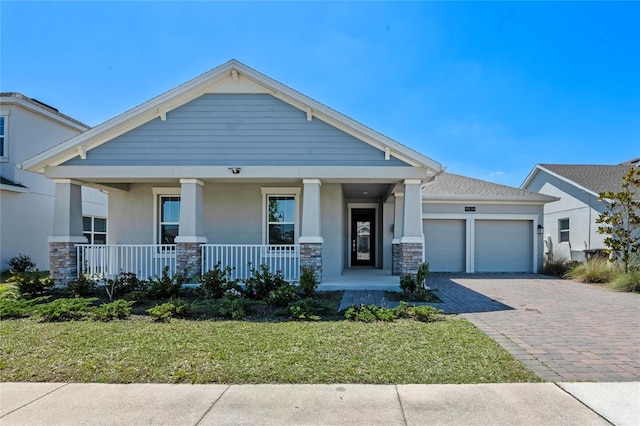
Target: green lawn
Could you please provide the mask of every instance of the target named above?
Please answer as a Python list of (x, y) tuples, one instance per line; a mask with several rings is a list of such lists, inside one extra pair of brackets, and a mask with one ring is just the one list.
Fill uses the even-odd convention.
[(462, 383), (528, 382), (541, 380), (467, 320), (450, 316), (446, 321), (427, 323), (403, 319), (392, 323), (364, 323), (341, 320), (314, 322), (257, 322), (173, 320), (169, 323), (153, 323), (147, 318), (104, 323), (89, 321), (58, 323), (41, 323), (34, 319), (4, 320), (0, 323), (0, 381), (106, 382), (111, 383), (149, 382), (175, 383)]

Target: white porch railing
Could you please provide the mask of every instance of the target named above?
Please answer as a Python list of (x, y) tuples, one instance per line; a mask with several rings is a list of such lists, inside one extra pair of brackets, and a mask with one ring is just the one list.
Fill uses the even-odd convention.
[(201, 246), (202, 252), (202, 273), (212, 270), (219, 261), (221, 269), (229, 266), (233, 268), (231, 279), (245, 279), (251, 276), (251, 269), (258, 268), (262, 265), (268, 265), (271, 272), (280, 271), (288, 282), (299, 281), (300, 269), (300, 245), (224, 245), (208, 244)]
[(78, 274), (87, 274), (93, 277), (113, 277), (122, 272), (128, 272), (135, 273), (139, 279), (146, 280), (154, 276), (161, 276), (164, 268), (168, 267), (169, 276), (173, 276), (176, 271), (175, 245), (155, 245), (77, 245), (77, 260)]

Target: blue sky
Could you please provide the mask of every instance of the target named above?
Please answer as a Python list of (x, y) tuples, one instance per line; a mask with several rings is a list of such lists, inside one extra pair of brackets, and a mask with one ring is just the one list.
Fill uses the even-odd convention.
[(450, 172), (519, 187), (536, 163), (616, 164), (640, 155), (640, 2), (149, 2), (12, 2), (4, 0), (0, 4), (0, 91), (16, 91), (40, 100), (89, 125), (98, 124), (233, 58), (447, 166)]

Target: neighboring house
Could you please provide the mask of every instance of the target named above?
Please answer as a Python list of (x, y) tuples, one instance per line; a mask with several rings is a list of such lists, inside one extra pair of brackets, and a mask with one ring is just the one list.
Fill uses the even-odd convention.
[(544, 205), (545, 253), (575, 261), (583, 261), (586, 256), (606, 248), (603, 241), (607, 236), (598, 233), (596, 220), (607, 207), (606, 201), (598, 201), (600, 192), (621, 192), (622, 178), (631, 167), (638, 167), (638, 158), (618, 165), (577, 165), (555, 164), (537, 164), (522, 184), (521, 188), (559, 198), (558, 200)]
[[(23, 162), (24, 168), (56, 180), (56, 226), (51, 240), (52, 273), (59, 282), (76, 277), (78, 264), (89, 274), (112, 275), (122, 270), (148, 277), (167, 267), (170, 272), (186, 270), (196, 275), (217, 265), (233, 266), (237, 277), (248, 275), (247, 262), (256, 267), (263, 263), (283, 272), (288, 280), (298, 280), (300, 265), (312, 265), (325, 280), (339, 278), (345, 269), (378, 268), (395, 275), (414, 273), (423, 260), (426, 240), (427, 261), (433, 262), (432, 270), (537, 272), (542, 264), (542, 237), (539, 233), (544, 203), (554, 198), (444, 173), (444, 166), (236, 61), (232, 60), (139, 106)], [(108, 189), (109, 193), (109, 245), (104, 247), (76, 246), (81, 241), (79, 184)], [(464, 228), (457, 231), (464, 239), (454, 244), (438, 233), (452, 222)], [(463, 253), (451, 253), (456, 262), (446, 262), (449, 251), (462, 247)]]
[[(41, 175), (20, 169), (20, 162), (38, 153), (87, 130), (88, 126), (70, 117), (60, 113), (57, 109), (18, 93), (0, 93), (0, 269), (6, 269), (10, 259), (21, 254), (29, 255), (39, 269), (49, 269), (49, 245), (47, 240), (52, 234), (55, 191), (55, 182)], [(82, 208), (87, 234), (94, 237), (93, 242), (105, 242), (101, 235), (106, 235), (107, 195), (94, 189), (82, 188)]]

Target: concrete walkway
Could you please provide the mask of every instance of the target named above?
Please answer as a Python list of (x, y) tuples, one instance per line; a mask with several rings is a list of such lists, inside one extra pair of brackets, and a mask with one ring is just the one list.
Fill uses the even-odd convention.
[[(441, 274), (433, 273), (428, 276), (428, 284), (443, 303), (432, 305), (452, 314), (460, 314), (472, 322), (542, 378), (552, 382), (575, 381), (617, 382), (624, 381), (640, 381), (640, 334), (637, 329), (640, 322), (640, 294), (616, 292), (597, 286), (577, 283), (534, 274)], [(369, 290), (356, 289), (345, 291), (341, 306), (342, 310), (352, 304), (374, 304), (390, 307), (398, 305), (383, 298), (390, 282), (384, 282), (382, 286)]]
[(459, 385), (242, 385), (92, 384), (30, 383), (1, 383), (0, 388), (0, 422), (2, 426), (27, 425), (237, 425), (504, 425), (598, 425), (637, 426), (640, 422), (640, 383), (577, 383), (556, 385), (552, 383)]

